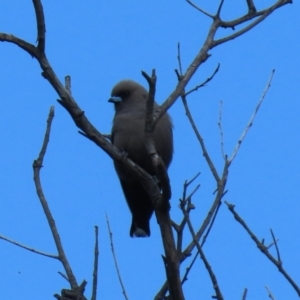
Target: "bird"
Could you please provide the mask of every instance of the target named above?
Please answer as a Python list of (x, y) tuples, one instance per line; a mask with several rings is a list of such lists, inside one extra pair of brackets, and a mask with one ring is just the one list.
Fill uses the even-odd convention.
[[(146, 118), (146, 105), (148, 92), (143, 86), (136, 82), (131, 80), (122, 80), (114, 86), (111, 92), (111, 97), (108, 101), (114, 104), (115, 112), (111, 133), (111, 143), (123, 152), (134, 162), (151, 175), (155, 177), (155, 171), (150, 157), (147, 151), (146, 146), (145, 124)], [(130, 237), (150, 237), (150, 227), (149, 222), (154, 210), (151, 200), (146, 191), (142, 185), (123, 164), (115, 160), (114, 165), (117, 174), (126, 200), (132, 215), (132, 221), (130, 229)], [(161, 157), (167, 169), (172, 161), (173, 151), (173, 137), (172, 128), (173, 130), (172, 120), (166, 112), (159, 120), (155, 127), (153, 134), (153, 139), (157, 152)], [(158, 104), (154, 102), (154, 110), (159, 108)]]

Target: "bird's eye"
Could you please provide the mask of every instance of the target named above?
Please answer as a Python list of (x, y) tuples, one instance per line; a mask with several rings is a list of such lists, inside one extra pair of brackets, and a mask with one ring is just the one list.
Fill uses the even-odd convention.
[(130, 92), (129, 91), (125, 91), (124, 94), (124, 96), (129, 96), (130, 94)]

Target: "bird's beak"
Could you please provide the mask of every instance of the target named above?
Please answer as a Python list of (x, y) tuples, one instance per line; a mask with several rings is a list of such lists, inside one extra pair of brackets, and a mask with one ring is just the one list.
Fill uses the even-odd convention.
[(117, 103), (123, 102), (122, 101), (122, 99), (123, 98), (114, 96), (112, 97), (108, 100), (108, 102), (116, 104)]

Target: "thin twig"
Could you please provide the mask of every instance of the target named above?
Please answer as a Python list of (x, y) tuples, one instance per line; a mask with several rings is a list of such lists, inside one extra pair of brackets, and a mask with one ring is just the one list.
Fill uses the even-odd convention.
[(201, 146), (202, 151), (204, 156), (211, 171), (216, 181), (218, 182), (220, 179), (215, 167), (206, 149), (206, 147), (203, 139), (194, 121), (188, 106), (187, 101), (185, 95), (184, 95), (180, 98), (182, 98), (182, 101), (185, 108), (186, 114), (190, 122), (196, 136)]
[(196, 86), (196, 87), (185, 93), (185, 96), (189, 95), (191, 93), (196, 91), (200, 88), (205, 86), (206, 84), (212, 80), (219, 70), (220, 68), (220, 64), (218, 64), (212, 75), (209, 77), (202, 83)]
[(248, 10), (250, 14), (251, 14), (256, 12), (256, 8), (254, 4), (253, 0), (246, 0), (248, 6)]
[(213, 287), (216, 293), (215, 298), (215, 299), (222, 300), (224, 299), (221, 292), (220, 288), (218, 284), (217, 279), (204, 253), (200, 244), (199, 243), (196, 235), (191, 222), (189, 216), (184, 207), (183, 206), (182, 211), (187, 221), (188, 226), (194, 242), (200, 255), (201, 259), (202, 259), (210, 277)]
[[(191, 198), (198, 189), (200, 186), (200, 184), (199, 183), (196, 187), (188, 197), (186, 197), (187, 190), (189, 186), (201, 173), (199, 171), (191, 180), (187, 181), (187, 179), (184, 183), (183, 188), (183, 196), (181, 201), (180, 199), (180, 206), (184, 205), (183, 206), (187, 203), (188, 199), (192, 199)], [(183, 215), (183, 219), (180, 224), (181, 225), (177, 225), (176, 229), (177, 235), (177, 250), (178, 254), (181, 254), (182, 248), (183, 236), (184, 228), (186, 224), (186, 220), (184, 216)], [(187, 211), (188, 213), (193, 209), (191, 205), (190, 205), (187, 207)]]
[(275, 298), (272, 293), (270, 289), (266, 286), (265, 287), (268, 293), (269, 298), (273, 300), (275, 300)]
[(278, 268), (279, 272), (283, 274), (283, 275), (292, 286), (298, 295), (299, 297), (300, 295), (300, 289), (294, 281), (290, 276), (285, 270), (282, 265), (282, 261), (277, 260), (272, 256), (268, 250), (268, 248), (261, 242), (259, 240), (256, 236), (249, 228), (245, 222), (234, 209), (234, 205), (229, 203), (225, 201), (226, 205), (227, 205), (229, 210), (233, 215), (237, 222), (241, 224), (243, 228), (244, 228), (261, 252)]
[(242, 296), (242, 300), (246, 300), (248, 290), (249, 289), (245, 288)]
[(0, 239), (4, 240), (17, 246), (27, 250), (35, 253), (38, 254), (48, 257), (56, 259), (58, 259), (60, 258), (56, 255), (46, 253), (35, 249), (24, 245), (18, 242), (12, 240), (8, 238), (1, 235), (0, 234)]
[(220, 101), (219, 118), (218, 125), (220, 132), (220, 138), (221, 148), (222, 156), (225, 160), (226, 158), (225, 159), (224, 146), (224, 138), (222, 122), (223, 103), (221, 99)]
[[(171, 191), (170, 182), (166, 168), (162, 159), (157, 152), (154, 141), (153, 134), (155, 128), (154, 123), (153, 108), (154, 110), (155, 100), (154, 102), (156, 87), (156, 76), (155, 69), (153, 69), (151, 77), (146, 73), (142, 70), (142, 74), (147, 81), (149, 85), (149, 90), (147, 98), (146, 107), (146, 120), (145, 124), (146, 146), (147, 151), (150, 157), (158, 179), (160, 183), (163, 197), (160, 198), (164, 201), (160, 201), (163, 207), (168, 210), (169, 208), (169, 200), (171, 197)], [(156, 207), (156, 203), (154, 203), (154, 207)]]
[(217, 216), (219, 209), (222, 204), (222, 202), (219, 202), (217, 207), (215, 211), (214, 212), (213, 217), (206, 232), (206, 233), (203, 238), (201, 243), (201, 247), (203, 247), (203, 245), (204, 245), (211, 230), (214, 224), (214, 222)]
[(217, 10), (216, 17), (220, 18), (221, 11), (224, 3), (224, 0), (221, 0), (219, 6)]
[(190, 272), (195, 262), (197, 257), (199, 254), (199, 252), (196, 252), (196, 253), (190, 264), (186, 269), (186, 271), (183, 277), (181, 282), (183, 286), (184, 282), (188, 280), (188, 275)]
[(44, 194), (43, 192), (42, 185), (40, 179), (40, 171), (43, 165), (43, 160), (46, 153), (47, 148), (50, 136), (51, 127), (52, 121), (54, 117), (54, 106), (51, 106), (49, 114), (47, 121), (47, 126), (44, 139), (43, 144), (38, 157), (33, 163), (34, 179), (37, 194), (44, 211), (46, 217), (53, 236), (58, 253), (59, 259), (63, 265), (65, 270), (72, 289), (76, 289), (78, 286), (76, 279), (73, 273), (70, 265), (65, 254), (60, 238), (58, 230)]
[(253, 122), (264, 99), (271, 85), (272, 80), (274, 75), (275, 69), (273, 69), (270, 77), (265, 88), (261, 97), (256, 107), (254, 112), (251, 117), (248, 123), (243, 132), (236, 145), (232, 155), (230, 159), (229, 160), (230, 165), (238, 153), (238, 152), (243, 141), (244, 141), (245, 137), (248, 132), (250, 128), (253, 124)]
[[(269, 249), (275, 244), (273, 240), (268, 246), (265, 246)], [(278, 240), (280, 239), (276, 239), (276, 242), (280, 241)], [(264, 243), (264, 240), (261, 242)]]
[(110, 241), (111, 246), (111, 250), (113, 255), (114, 262), (120, 284), (122, 289), (122, 293), (123, 293), (125, 299), (128, 300), (128, 299), (124, 284), (123, 283), (119, 269), (115, 252), (114, 247), (113, 240), (112, 236), (113, 234), (111, 230), (109, 220), (107, 215), (106, 213), (106, 218), (108, 229)]
[(181, 56), (180, 49), (180, 43), (178, 42), (177, 48), (178, 52), (177, 56), (179, 68), (179, 73), (180, 77), (181, 77), (183, 73), (182, 70)]
[(277, 258), (278, 262), (282, 263), (281, 262), (281, 261), (279, 249), (277, 243), (277, 241), (274, 234), (272, 229), (270, 229), (271, 234), (273, 239), (273, 242), (275, 245), (276, 250), (277, 254)]
[(95, 241), (94, 258), (94, 264), (93, 277), (92, 294), (91, 300), (96, 300), (97, 298), (97, 291), (98, 273), (98, 259), (99, 255), (98, 238), (98, 226), (95, 226)]
[(234, 27), (250, 20), (255, 19), (254, 21), (247, 26), (231, 35), (228, 36), (214, 41), (212, 47), (213, 48), (223, 43), (227, 42), (236, 38), (240, 36), (249, 31), (260, 23), (265, 19), (272, 13), (277, 9), (287, 4), (291, 4), (293, 0), (279, 0), (273, 5), (264, 10), (254, 13), (248, 13), (242, 17), (239, 18), (232, 21), (224, 22), (226, 21), (221, 21), (219, 25), (223, 28), (236, 28)]
[(188, 3), (196, 9), (198, 10), (205, 15), (213, 19), (214, 17), (214, 16), (205, 11), (196, 5), (191, 1), (190, 0), (186, 0)]
[(62, 276), (68, 283), (69, 281), (69, 280), (65, 274), (59, 271), (58, 270), (58, 274)]
[[(211, 207), (208, 212), (206, 217), (203, 222), (196, 235), (198, 242), (208, 227), (211, 223), (211, 221), (214, 216), (216, 210), (217, 210), (224, 195), (224, 188), (225, 190), (228, 174), (228, 170), (229, 166), (227, 161), (225, 161), (222, 177), (223, 178), (219, 180), (217, 184), (218, 186), (216, 195)], [(183, 262), (190, 254), (193, 250), (195, 246), (194, 241), (192, 241), (185, 249), (180, 257), (180, 262)]]
[(46, 29), (44, 15), (43, 8), (42, 4), (40, 0), (33, 0), (34, 7), (36, 16), (37, 26), (37, 40), (38, 44), (37, 48), (42, 52), (44, 52), (45, 48), (45, 37)]

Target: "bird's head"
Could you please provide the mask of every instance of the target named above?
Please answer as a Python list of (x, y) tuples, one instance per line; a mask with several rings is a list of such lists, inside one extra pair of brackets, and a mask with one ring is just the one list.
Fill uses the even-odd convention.
[(140, 107), (144, 107), (146, 102), (147, 96), (147, 92), (145, 88), (136, 82), (129, 80), (123, 80), (113, 87), (111, 94), (111, 98), (107, 101), (113, 103), (114, 103), (116, 111), (120, 111), (120, 110), (124, 111), (126, 109), (130, 110), (134, 108)]

